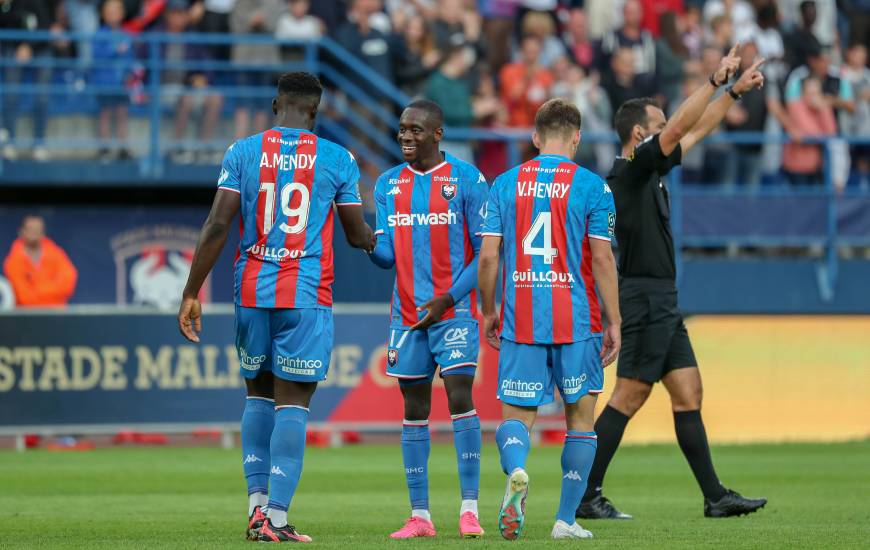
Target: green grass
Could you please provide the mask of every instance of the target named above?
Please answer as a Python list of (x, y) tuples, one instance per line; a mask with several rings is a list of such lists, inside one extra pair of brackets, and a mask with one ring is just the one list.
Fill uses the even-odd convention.
[[(430, 464), (432, 513), (440, 534), (436, 540), (388, 541), (387, 534), (401, 525), (408, 511), (399, 446), (372, 445), (334, 449), (308, 449), (302, 481), (291, 510), (290, 519), (324, 548), (414, 548), (500, 546), (528, 547), (582, 545), (592, 548), (867, 548), (870, 543), (870, 442), (824, 445), (763, 445), (715, 447), (714, 455), (719, 473), (726, 484), (750, 496), (766, 496), (771, 500), (765, 510), (749, 517), (715, 520), (702, 518), (702, 499), (676, 446), (627, 447), (619, 451), (607, 481), (607, 495), (638, 519), (628, 522), (584, 522), (597, 538), (591, 541), (548, 541), (559, 494), (559, 447), (535, 447), (528, 463), (531, 482), (524, 539), (511, 544), (500, 539), (494, 524), (504, 482), (493, 445), (484, 448), (480, 514), (487, 534), (483, 541), (463, 541), (457, 538), (458, 492), (454, 453), (450, 445), (434, 445)], [(113, 548), (252, 548), (243, 538), (246, 504), (239, 451), (204, 448), (120, 448), (81, 453), (0, 452), (0, 547)]]

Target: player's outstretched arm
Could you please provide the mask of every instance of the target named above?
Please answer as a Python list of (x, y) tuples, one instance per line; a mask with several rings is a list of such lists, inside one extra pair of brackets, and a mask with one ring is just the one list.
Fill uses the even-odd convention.
[(592, 238), (589, 240), (592, 258), (592, 268), (593, 276), (603, 301), (604, 311), (608, 321), (608, 326), (604, 335), (601, 354), (602, 364), (605, 367), (610, 364), (617, 358), (621, 344), (621, 315), (619, 309), (617, 271), (610, 241)]
[(702, 116), (717, 87), (725, 84), (738, 69), (740, 61), (739, 43), (734, 45), (727, 55), (720, 62), (719, 68), (711, 77), (717, 86), (708, 81), (700, 87), (683, 103), (669, 120), (658, 138), (662, 152), (665, 156), (669, 156), (674, 150), (683, 137), (688, 134)]
[(231, 222), (238, 212), (240, 205), (240, 194), (234, 191), (225, 189), (218, 189), (210, 213), (202, 229), (193, 259), (187, 283), (183, 292), (182, 301), (178, 316), (179, 330), (191, 342), (200, 342), (197, 333), (201, 331), (201, 307), (197, 297), (208, 274), (214, 266), (225, 243), (230, 229)]
[(495, 305), (495, 298), (499, 264), (499, 259), (502, 236), (484, 236), (478, 260), (478, 285), (480, 290), (484, 320), (484, 333), (490, 345), (496, 349), (500, 349), (499, 330), (500, 321)]
[(375, 249), (375, 237), (372, 229), (365, 221), (361, 205), (353, 204), (351, 205), (339, 205), (338, 208), (339, 217), (348, 243), (351, 247), (362, 249), (370, 253)]
[(729, 109), (737, 99), (730, 93), (740, 96), (754, 88), (762, 88), (765, 79), (759, 69), (765, 60), (761, 58), (745, 71), (733, 86), (729, 88), (731, 92), (725, 93), (707, 107), (700, 119), (686, 136), (680, 140), (681, 149), (684, 154), (716, 128), (721, 122)]

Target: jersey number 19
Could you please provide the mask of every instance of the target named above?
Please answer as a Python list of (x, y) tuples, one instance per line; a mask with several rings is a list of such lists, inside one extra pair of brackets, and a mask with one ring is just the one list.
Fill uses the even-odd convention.
[[(294, 234), (299, 233), (305, 230), (309, 214), (310, 200), (310, 192), (306, 186), (297, 182), (292, 182), (282, 187), (280, 195), (280, 203), (282, 211), (289, 223), (293, 217), (297, 220), (291, 225), (282, 222), (278, 227), (283, 233)], [(259, 190), (265, 192), (263, 219), (263, 234), (269, 234), (274, 224), (276, 186), (275, 182), (262, 182)], [(301, 200), (298, 206), (294, 208), (290, 207), (291, 196), (295, 192), (299, 193)]]

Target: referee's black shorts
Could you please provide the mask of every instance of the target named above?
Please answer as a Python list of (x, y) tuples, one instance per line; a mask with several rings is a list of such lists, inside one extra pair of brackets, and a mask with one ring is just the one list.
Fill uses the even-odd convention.
[(620, 310), (623, 321), (621, 333), (622, 343), (617, 365), (617, 377), (636, 379), (652, 384), (659, 381), (671, 370), (688, 367), (696, 367), (697, 363), (682, 316), (677, 304), (677, 291), (673, 281), (647, 278), (622, 278), (619, 285)]

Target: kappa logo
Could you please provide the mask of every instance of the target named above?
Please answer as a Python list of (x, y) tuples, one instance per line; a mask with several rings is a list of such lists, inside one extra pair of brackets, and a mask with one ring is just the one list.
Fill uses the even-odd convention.
[(226, 182), (229, 176), (229, 174), (227, 170), (226, 169), (222, 169), (218, 180), (218, 185), (221, 185)]
[(506, 441), (502, 448), (504, 449), (508, 446), (513, 445), (517, 445), (524, 446), (523, 442), (516, 437), (509, 437)]
[(287, 477), (285, 473), (281, 470), (279, 466), (275, 465), (274, 464), (271, 468), (270, 473), (274, 475), (279, 475), (285, 477)]
[(387, 356), (387, 360), (390, 366), (395, 366), (398, 360), (398, 350), (396, 349), (388, 349)]
[(478, 213), (479, 213), (480, 217), (485, 221), (488, 214), (488, 203), (484, 202), (480, 209)]
[(578, 472), (574, 470), (569, 470), (569, 472), (564, 475), (563, 479), (573, 480), (581, 483), (582, 479)]
[(606, 183), (604, 183), (604, 192), (605, 194), (612, 193), (612, 192), (608, 184)]
[(448, 183), (449, 184), (442, 184), (441, 189), (441, 195), (445, 200), (449, 202), (456, 196), (457, 192), (457, 185)]
[(263, 460), (253, 454), (248, 454), (245, 458), (243, 464), (246, 464), (258, 462), (262, 462)]
[(463, 353), (459, 350), (458, 349), (454, 349), (451, 353), (449, 357), (450, 360), (456, 359), (460, 359), (465, 357)]
[(401, 188), (397, 186), (395, 186), (386, 193), (386, 195), (397, 195), (401, 194)]

